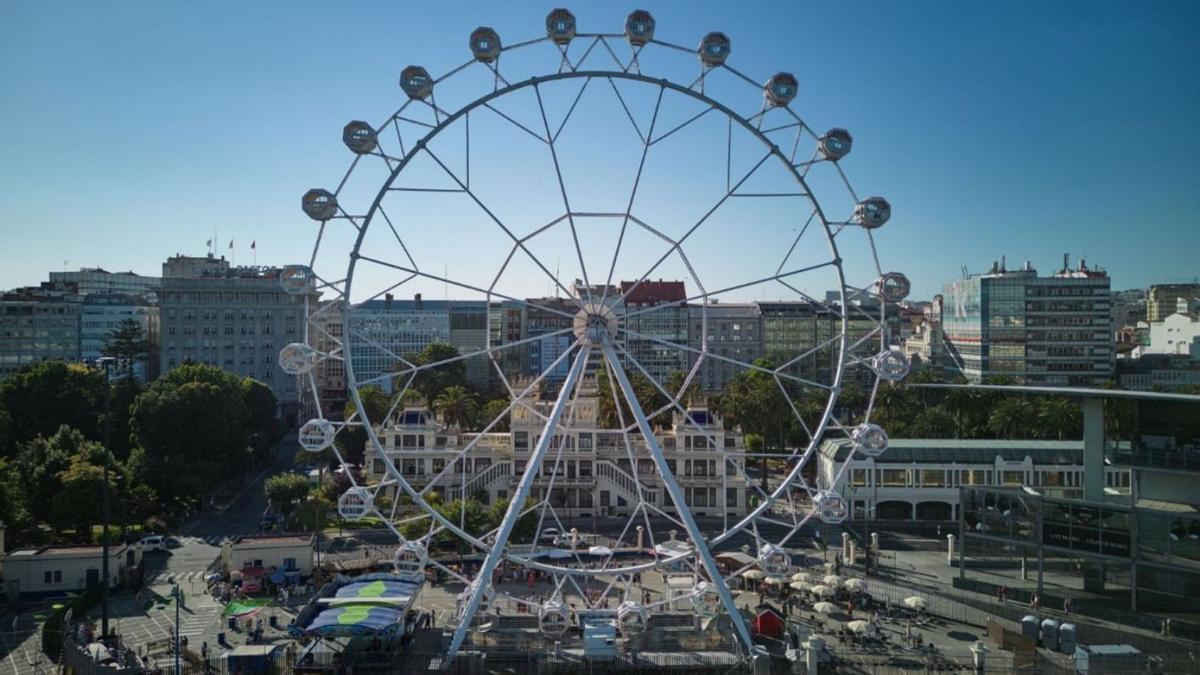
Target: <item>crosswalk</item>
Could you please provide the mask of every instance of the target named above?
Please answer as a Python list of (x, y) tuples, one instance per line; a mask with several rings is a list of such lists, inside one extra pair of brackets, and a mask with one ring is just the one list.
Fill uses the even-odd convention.
[(186, 583), (203, 581), (205, 577), (211, 570), (207, 567), (180, 571), (172, 571), (164, 570), (159, 572), (152, 577), (148, 576), (145, 582), (148, 585), (163, 585), (173, 583)]
[(220, 603), (207, 594), (196, 594), (187, 598), (185, 604), (186, 610), (181, 611), (180, 618), (180, 636), (189, 638), (205, 634), (217, 620), (223, 609)]
[(226, 535), (213, 535), (205, 537), (189, 536), (182, 536), (173, 538), (182, 545), (202, 543), (212, 546), (220, 546), (226, 537)]

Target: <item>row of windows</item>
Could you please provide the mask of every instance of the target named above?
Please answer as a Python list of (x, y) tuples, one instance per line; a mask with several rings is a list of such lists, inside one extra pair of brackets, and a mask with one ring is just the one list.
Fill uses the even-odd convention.
[[(1000, 471), (981, 469), (874, 469), (874, 485), (882, 487), (956, 487), (962, 485), (999, 485), (1016, 487), (1030, 484), (1026, 470), (1004, 470)], [(1082, 484), (1082, 470), (1036, 470), (1031, 472), (1034, 485), (1077, 487)], [(853, 469), (851, 473), (851, 486), (866, 487), (869, 469)]]

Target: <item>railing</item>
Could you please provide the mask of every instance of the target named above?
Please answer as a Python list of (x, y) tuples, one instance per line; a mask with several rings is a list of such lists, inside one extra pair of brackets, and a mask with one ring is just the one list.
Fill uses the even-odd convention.
[(477, 490), (489, 488), (498, 478), (510, 475), (512, 470), (512, 463), (508, 461), (500, 461), (493, 464), (483, 471), (475, 474), (464, 486), (450, 487), (448, 493), (450, 500), (462, 498), (464, 494), (468, 495)]
[(1190, 444), (1183, 444), (1178, 446), (1169, 448), (1152, 448), (1142, 445), (1131, 448), (1124, 445), (1109, 449), (1109, 458), (1115, 465), (1122, 466), (1148, 467), (1189, 471), (1200, 471), (1200, 445)]
[[(639, 488), (638, 481), (615, 464), (606, 460), (597, 460), (596, 465), (596, 475), (608, 480), (626, 493), (626, 497), (633, 502), (638, 502)], [(642, 500), (649, 501), (651, 496), (649, 488), (641, 487)]]

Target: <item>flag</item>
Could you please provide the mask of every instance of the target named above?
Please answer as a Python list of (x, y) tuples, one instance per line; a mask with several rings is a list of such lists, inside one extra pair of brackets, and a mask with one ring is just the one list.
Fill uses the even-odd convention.
[(256, 249), (256, 240), (253, 240), (250, 248), (252, 249)]
[(234, 241), (235, 240), (231, 239), (228, 246), (229, 249), (233, 249), (234, 245)]
[(212, 239), (210, 239), (206, 241), (206, 246), (211, 247), (212, 245)]

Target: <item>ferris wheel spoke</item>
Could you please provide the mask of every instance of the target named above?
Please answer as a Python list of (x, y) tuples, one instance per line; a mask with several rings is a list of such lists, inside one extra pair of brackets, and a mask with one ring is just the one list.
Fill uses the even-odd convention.
[(614, 304), (620, 304), (625, 303), (630, 295), (639, 288), (670, 255), (673, 251), (681, 248), (682, 244), (730, 198), (731, 194), (755, 173), (766, 161), (773, 154), (768, 151), (732, 189), (727, 191), (695, 224), (690, 227), (680, 239), (674, 242), (673, 246), (654, 263), (649, 270), (640, 276), (636, 282), (626, 291), (622, 294)]
[(615, 83), (611, 77), (607, 77), (606, 79), (621, 105), (621, 106), (643, 145), (647, 145), (647, 136), (643, 134), (640, 128), (635, 120)]
[(555, 142), (561, 133), (574, 112), (584, 92), (587, 88), (593, 78), (589, 76), (584, 79), (584, 83), (580, 88), (567, 112), (554, 133), (550, 138), (551, 142)]
[[(562, 200), (567, 213), (567, 218), (570, 228), (574, 245), (581, 271), (589, 304), (592, 299), (592, 290), (587, 269), (579, 240), (575, 222), (563, 177), (556, 147), (552, 141), (548, 143)], [(547, 116), (539, 85), (535, 85), (534, 90), (547, 138), (551, 136)]]
[(495, 113), (499, 116), (512, 124), (542, 143), (550, 143), (550, 140), (535, 132), (518, 122), (508, 115), (493, 106), (489, 103), (484, 103), (483, 107)]
[(435, 161), (450, 178), (462, 188), (464, 193), (514, 242), (528, 257), (563, 293), (570, 297), (571, 293), (560, 281), (521, 241), (472, 190), (425, 144), (422, 149)]
[(746, 624), (721, 576), (720, 571), (702, 534), (692, 515), (686, 502), (685, 495), (667, 464), (665, 457), (644, 414), (631, 384), (620, 364), (611, 339), (606, 334), (602, 341), (602, 347), (625, 399), (630, 407), (649, 450), (649, 454), (657, 467), (665, 488), (672, 498), (696, 553), (709, 576), (734, 627), (745, 645), (753, 644)]
[(778, 370), (761, 366), (686, 345), (659, 338), (625, 328), (618, 327), (617, 331), (642, 341), (648, 341), (665, 346), (732, 364), (748, 370), (779, 376), (802, 385), (828, 391), (833, 387), (827, 385), (788, 374), (779, 372)]
[(495, 569), (504, 552), (521, 507), (529, 493), (554, 436), (568, 396), (575, 388), (582, 374), (591, 345), (582, 345), (562, 386), (542, 435), (528, 460), (526, 473), (522, 475), (503, 518), (492, 548), (487, 554), (476, 577), (481, 581), (470, 595), (459, 625), (452, 637), (448, 652), (456, 653), (465, 638), (467, 629), (477, 612), (485, 591), (490, 584)]
[(548, 375), (556, 369), (574, 350), (580, 346), (576, 341), (562, 353), (533, 380), (526, 387), (519, 396), (510, 401), (504, 410), (498, 415), (480, 432), (460, 450), (456, 453), (443, 470), (436, 475), (425, 488), (420, 491), (422, 495), (429, 491), (451, 470), (456, 462), (461, 461), (494, 427), (518, 405), (518, 401), (524, 399), (542, 383)]
[(707, 301), (712, 297), (727, 293), (752, 287), (773, 281), (786, 279), (837, 265), (839, 261), (835, 259), (795, 269), (782, 273), (778, 273), (711, 291), (707, 291), (683, 299), (660, 303), (655, 305), (621, 314), (619, 318), (626, 319), (631, 318), (700, 301)]
[(647, 134), (644, 140), (640, 159), (628, 200), (613, 256), (599, 304), (603, 307), (607, 299), (625, 235), (626, 229), (631, 218), (631, 213), (637, 194), (646, 160), (650, 147), (649, 138), (653, 133), (657, 121), (666, 87), (660, 87)]
[(813, 209), (805, 223), (800, 230), (782, 259), (780, 264), (776, 270), (776, 274), (782, 273), (781, 272), (802, 238), (817, 215), (817, 210)]
[(573, 328), (565, 328), (548, 333), (522, 339), (512, 342), (507, 342), (440, 360), (424, 364), (414, 364), (403, 370), (397, 371), (393, 374), (401, 375), (439, 368), (446, 365), (471, 359), (479, 356), (490, 355), (535, 342), (568, 334), (573, 332)]
[(492, 291), (476, 286), (456, 281), (446, 277), (424, 272), (364, 255), (360, 255), (359, 260), (364, 261), (403, 272), (414, 274), (424, 278), (440, 282), (464, 289), (510, 301), (525, 307), (567, 318), (573, 319), (575, 315), (561, 310), (520, 298)]
[(656, 138), (652, 138), (649, 142), (649, 145), (653, 145), (667, 138), (708, 114), (717, 109), (710, 105), (703, 110), (692, 117)]

